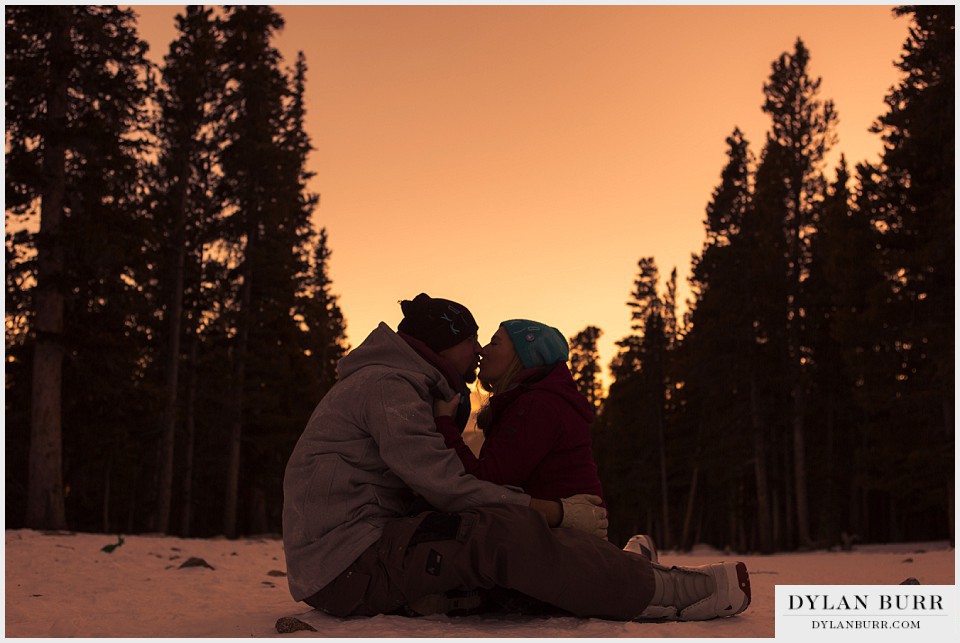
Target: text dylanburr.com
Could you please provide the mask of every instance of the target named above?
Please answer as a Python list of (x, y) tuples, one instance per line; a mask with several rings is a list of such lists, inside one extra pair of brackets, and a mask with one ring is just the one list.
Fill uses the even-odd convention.
[(786, 640), (862, 640), (923, 641), (927, 642), (960, 640), (960, 615), (957, 610), (959, 589), (955, 586), (929, 585), (776, 585), (775, 626), (776, 638)]

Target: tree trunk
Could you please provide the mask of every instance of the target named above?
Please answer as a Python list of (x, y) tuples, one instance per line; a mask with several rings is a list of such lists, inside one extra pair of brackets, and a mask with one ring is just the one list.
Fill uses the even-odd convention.
[(166, 402), (163, 416), (159, 492), (157, 515), (157, 531), (165, 534), (170, 532), (170, 514), (172, 497), (178, 396), (178, 387), (182, 321), (182, 307), (184, 283), (185, 245), (185, 226), (187, 202), (187, 183), (189, 175), (189, 167), (181, 167), (176, 186), (176, 211), (172, 252), (173, 286), (168, 305), (168, 333), (166, 388)]
[[(657, 425), (659, 440), (660, 473), (663, 533), (662, 534), (662, 547), (668, 549), (672, 547), (672, 539), (670, 535), (669, 502), (669, 495), (667, 481), (667, 466), (665, 440), (665, 431), (663, 415), (663, 404), (662, 400), (658, 400), (657, 417)], [(657, 384), (662, 387), (662, 382)]]
[(780, 503), (776, 501), (778, 494), (775, 488), (771, 493), (771, 508), (772, 534), (773, 550), (783, 549), (783, 528)]
[(195, 404), (197, 384), (197, 366), (198, 338), (193, 332), (190, 349), (190, 365), (184, 423), (186, 432), (184, 450), (184, 463), (181, 524), (181, 533), (184, 538), (190, 536), (192, 527), (192, 490), (194, 459), (195, 427)]
[(109, 516), (110, 508), (110, 498), (111, 490), (110, 486), (113, 455), (111, 454), (108, 458), (105, 469), (104, 478), (104, 487), (102, 507), (102, 529), (103, 533), (111, 533)]
[(686, 508), (683, 525), (681, 539), (679, 544), (680, 548), (687, 550), (692, 546), (690, 530), (691, 530), (697, 490), (699, 474), (699, 461), (694, 466), (691, 476), (691, 485)]
[(49, 41), (52, 73), (46, 99), (47, 115), (46, 130), (43, 134), (43, 180), (40, 228), (37, 241), (37, 280), (35, 304), (36, 341), (32, 379), (31, 421), (26, 526), (35, 529), (66, 529), (62, 471), (62, 428), (61, 424), (64, 299), (62, 277), (64, 267), (62, 233), (63, 205), (66, 192), (66, 154), (65, 137), (68, 97), (68, 60), (71, 40), (68, 18), (72, 9), (68, 7), (49, 8), (51, 31)]
[(252, 269), (252, 233), (248, 237), (241, 292), (241, 301), (240, 322), (238, 331), (234, 365), (234, 383), (232, 421), (228, 448), (229, 454), (224, 507), (224, 535), (230, 538), (235, 538), (237, 533), (237, 515), (243, 422), (243, 401), (244, 397), (247, 345), (249, 335)]
[(805, 447), (805, 429), (804, 425), (805, 407), (805, 394), (802, 383), (798, 379), (795, 383), (793, 394), (793, 413), (792, 424), (794, 477), (795, 481), (795, 497), (797, 517), (797, 533), (800, 546), (806, 548), (811, 547), (811, 540), (808, 513)]
[(793, 494), (792, 499), (795, 503), (796, 521), (796, 535), (800, 546), (806, 548), (811, 545), (808, 515), (805, 446), (805, 412), (804, 369), (802, 359), (801, 275), (805, 257), (802, 235), (804, 226), (803, 183), (804, 174), (801, 169), (791, 177), (792, 208), (792, 225), (790, 239), (791, 265), (788, 276), (788, 292), (786, 330), (792, 403), (791, 408), (793, 483)]
[(682, 549), (688, 549), (693, 545), (690, 541), (690, 530), (691, 530), (698, 483), (703, 429), (703, 422), (701, 418), (698, 424), (696, 451), (691, 479), (690, 491), (688, 496), (687, 503), (682, 529), (681, 539), (679, 545)]
[(763, 435), (763, 424), (759, 416), (759, 410), (757, 406), (755, 374), (750, 374), (750, 409), (754, 456), (754, 472), (756, 481), (758, 534), (760, 542), (760, 552), (765, 553), (772, 553), (773, 549), (772, 524), (770, 509), (770, 504), (765, 443)]
[(836, 418), (838, 414), (838, 404), (835, 391), (831, 390), (826, 395), (826, 428), (824, 464), (825, 479), (820, 481), (819, 487), (826, 492), (825, 502), (821, 504), (821, 516), (825, 517), (819, 532), (819, 536), (825, 537), (830, 541), (838, 536), (840, 530), (839, 521), (843, 504), (841, 496), (833, 491), (842, 488), (841, 482), (842, 478), (836, 471), (836, 456), (839, 439), (836, 430)]
[(780, 445), (780, 452), (782, 459), (782, 468), (784, 483), (782, 496), (784, 532), (784, 546), (789, 549), (793, 549), (796, 545), (796, 538), (797, 532), (795, 526), (796, 515), (794, 501), (795, 497), (792, 453), (793, 447), (785, 442)]

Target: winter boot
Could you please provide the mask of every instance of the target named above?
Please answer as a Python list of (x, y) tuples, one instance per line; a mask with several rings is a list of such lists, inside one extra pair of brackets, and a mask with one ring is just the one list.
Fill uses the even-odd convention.
[(652, 537), (647, 535), (638, 534), (631, 537), (623, 549), (640, 555), (646, 558), (652, 563), (658, 563), (659, 559), (658, 552)]
[(750, 603), (751, 595), (749, 575), (743, 562), (724, 562), (695, 567), (666, 567), (656, 564), (652, 565), (655, 581), (655, 589), (653, 599), (640, 615), (638, 619), (660, 619), (690, 621), (705, 620), (736, 615), (744, 611)]

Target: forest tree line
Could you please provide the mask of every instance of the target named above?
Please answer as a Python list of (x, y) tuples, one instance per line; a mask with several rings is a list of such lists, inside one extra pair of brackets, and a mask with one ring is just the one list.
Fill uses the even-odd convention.
[(310, 223), (319, 198), (307, 190), (310, 139), (304, 129), (305, 60), (301, 54), (290, 69), (270, 42), (284, 21), (271, 7), (187, 8), (176, 18), (177, 36), (160, 66), (149, 63), (131, 11), (112, 6), (7, 6), (6, 14), (6, 506), (8, 527), (201, 535), (279, 532), (284, 465), (315, 403), (334, 382), (336, 362), (346, 352), (345, 323), (329, 282), (327, 234)]
[(704, 247), (692, 260), (691, 301), (678, 320), (676, 270), (662, 283), (654, 257), (642, 257), (628, 302), (633, 332), (619, 341), (608, 396), (600, 400), (596, 342), (602, 330), (590, 325), (571, 339), (571, 366), (582, 392), (599, 407), (594, 426), (594, 450), (611, 515), (610, 540), (621, 545), (634, 533), (651, 533), (662, 547), (687, 548), (701, 542), (736, 551), (770, 551), (876, 542), (954, 538), (954, 6), (895, 8), (912, 21), (898, 66), (903, 79), (887, 93), (886, 109), (872, 129), (883, 141), (882, 160), (849, 168), (843, 156), (829, 180), (824, 158), (836, 144), (837, 111), (809, 70), (810, 53), (801, 41), (774, 61), (763, 91), (771, 124), (757, 156), (738, 128), (726, 139), (728, 160), (706, 209)]
[[(6, 7), (6, 354), (7, 526), (121, 532), (154, 531), (194, 536), (279, 532), (284, 464), (314, 405), (334, 383), (336, 361), (346, 352), (345, 323), (329, 281), (327, 233), (310, 225), (319, 198), (307, 189), (310, 140), (303, 127), (306, 63), (301, 55), (289, 70), (271, 41), (283, 20), (270, 7), (186, 8), (177, 19), (177, 36), (161, 66), (148, 63), (132, 12), (114, 7)], [(849, 168), (842, 160), (829, 181), (823, 161), (835, 143), (836, 112), (808, 71), (809, 54), (801, 41), (774, 62), (764, 90), (771, 127), (757, 157), (738, 129), (727, 138), (728, 161), (706, 210), (706, 243), (692, 263), (692, 300), (679, 320), (675, 271), (662, 281), (654, 257), (642, 257), (628, 304), (634, 332), (620, 340), (607, 397), (600, 386), (596, 326), (571, 337), (571, 365), (581, 389), (598, 408), (593, 444), (611, 513), (611, 540), (621, 545), (631, 533), (651, 532), (665, 548), (705, 542), (742, 551), (771, 551), (839, 542), (942, 538), (953, 535), (953, 294), (954, 130), (953, 7), (898, 8), (913, 20), (899, 68), (905, 73), (874, 128), (885, 144), (881, 162)]]

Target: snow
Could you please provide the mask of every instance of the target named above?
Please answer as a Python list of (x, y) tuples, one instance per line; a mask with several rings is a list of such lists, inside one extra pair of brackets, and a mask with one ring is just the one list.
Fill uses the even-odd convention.
[[(735, 557), (745, 562), (751, 574), (753, 600), (749, 610), (737, 617), (700, 623), (626, 623), (568, 617), (550, 618), (487, 615), (464, 617), (433, 616), (418, 618), (391, 616), (345, 619), (331, 618), (293, 601), (288, 593), (282, 544), (276, 537), (241, 539), (187, 539), (147, 535), (125, 536), (123, 544), (108, 553), (101, 548), (118, 542), (115, 535), (13, 530), (6, 531), (5, 568), (5, 634), (18, 637), (227, 637), (271, 636), (300, 637), (534, 637), (757, 638), (774, 636), (774, 585), (781, 584), (895, 585), (912, 576), (925, 585), (954, 585), (954, 550), (945, 542), (860, 546), (851, 552), (817, 552)], [(661, 553), (661, 563), (694, 566), (726, 558), (721, 552), (700, 546), (691, 553)], [(279, 635), (273, 627), (278, 618), (293, 615), (312, 623), (319, 631)], [(215, 569), (202, 566), (179, 567), (191, 557), (202, 559)]]

